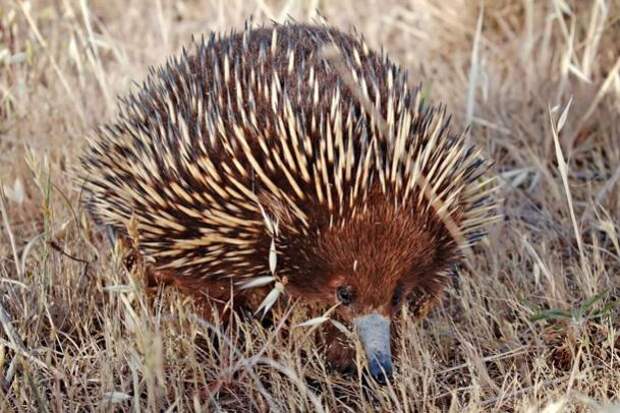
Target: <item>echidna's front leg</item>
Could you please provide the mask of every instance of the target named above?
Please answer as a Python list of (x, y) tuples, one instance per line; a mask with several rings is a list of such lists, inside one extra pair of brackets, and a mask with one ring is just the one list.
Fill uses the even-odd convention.
[(354, 343), (333, 325), (330, 323), (326, 323), (326, 327), (323, 328), (323, 337), (325, 345), (325, 356), (329, 367), (342, 373), (347, 374), (352, 374), (356, 371)]

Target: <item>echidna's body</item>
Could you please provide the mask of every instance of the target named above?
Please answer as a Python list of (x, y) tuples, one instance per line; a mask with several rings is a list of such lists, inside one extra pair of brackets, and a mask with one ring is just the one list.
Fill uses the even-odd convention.
[(342, 316), (354, 321), (376, 368), (388, 369), (389, 347), (373, 349), (368, 330), (385, 331), (386, 321), (399, 308), (400, 296), (420, 291), (434, 296), (445, 285), (445, 271), (453, 264), (463, 246), (479, 238), (482, 226), (494, 215), (494, 205), (487, 195), (494, 189), (493, 181), (480, 178), (486, 168), (476, 149), (466, 147), (462, 137), (450, 135), (443, 111), (424, 105), (418, 92), (409, 88), (405, 73), (383, 55), (371, 51), (362, 40), (325, 27), (280, 25), (198, 42), (196, 49), (152, 72), (142, 87), (123, 101), (118, 122), (100, 130), (83, 159), (87, 207), (94, 217), (123, 235), (133, 215), (140, 235), (139, 252), (152, 261), (156, 275), (222, 298), (221, 285), (238, 284), (271, 274), (270, 251), (277, 250), (276, 276), (286, 281), (285, 293), (326, 303), (344, 302)]

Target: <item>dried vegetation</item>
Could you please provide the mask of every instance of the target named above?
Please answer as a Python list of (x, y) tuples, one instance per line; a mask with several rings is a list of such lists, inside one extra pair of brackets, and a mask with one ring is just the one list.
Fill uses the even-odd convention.
[[(188, 0), (166, 1), (79, 0), (37, 1), (6, 0), (0, 4), (0, 313), (0, 411), (268, 411), (610, 411), (620, 392), (620, 354), (618, 294), (620, 272), (620, 3), (616, 0), (433, 1), (313, 0)], [(144, 76), (148, 65), (160, 63), (197, 33), (238, 28), (251, 13), (259, 21), (292, 17), (307, 22), (318, 7), (332, 25), (345, 29), (353, 23), (375, 47), (382, 45), (409, 71), (414, 82), (423, 81), (429, 98), (447, 103), (455, 125), (472, 124), (471, 137), (485, 149), (503, 183), (505, 221), (496, 227), (466, 266), (440, 306), (424, 322), (403, 321), (398, 372), (391, 387), (368, 385), (359, 376), (343, 377), (327, 370), (308, 328), (288, 328), (308, 318), (303, 308), (275, 309), (271, 328), (249, 320), (223, 332), (198, 317), (188, 299), (168, 289), (151, 300), (144, 292), (139, 279), (124, 272), (118, 251), (112, 251), (85, 219), (70, 173), (88, 130), (115, 114), (115, 98)]]

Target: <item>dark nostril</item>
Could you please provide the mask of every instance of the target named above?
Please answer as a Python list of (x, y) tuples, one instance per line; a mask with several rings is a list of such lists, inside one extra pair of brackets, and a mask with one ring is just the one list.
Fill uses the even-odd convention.
[(385, 377), (387, 376), (382, 372), (380, 372), (377, 376), (373, 376), (374, 380), (379, 384), (382, 385), (386, 385), (389, 379), (389, 377)]

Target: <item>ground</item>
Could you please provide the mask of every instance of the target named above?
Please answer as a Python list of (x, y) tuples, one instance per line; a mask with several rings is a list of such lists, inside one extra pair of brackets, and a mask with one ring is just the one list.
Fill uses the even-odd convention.
[[(9, 411), (323, 411), (610, 411), (620, 392), (620, 347), (617, 297), (620, 274), (620, 6), (618, 0), (480, 1), (458, 0), (338, 0), (188, 0), (164, 1), (84, 0), (40, 1), (6, 0), (0, 3), (0, 228), (0, 411)], [(224, 334), (197, 315), (190, 301), (169, 288), (154, 298), (145, 294), (142, 283), (123, 269), (121, 258), (92, 227), (80, 205), (80, 190), (70, 176), (88, 132), (115, 115), (115, 98), (145, 76), (148, 65), (161, 63), (196, 34), (239, 28), (251, 14), (257, 22), (286, 20), (287, 14), (303, 22), (316, 17), (316, 9), (333, 25), (346, 30), (353, 24), (375, 48), (382, 45), (394, 59), (409, 70), (412, 83), (422, 82), (429, 99), (447, 104), (456, 130), (471, 125), (470, 136), (495, 163), (494, 172), (500, 177), (504, 217), (461, 269), (442, 302), (423, 322), (404, 318), (395, 381), (385, 388), (327, 370), (310, 328), (289, 327), (310, 317), (303, 308), (275, 310), (271, 328), (246, 320)]]

